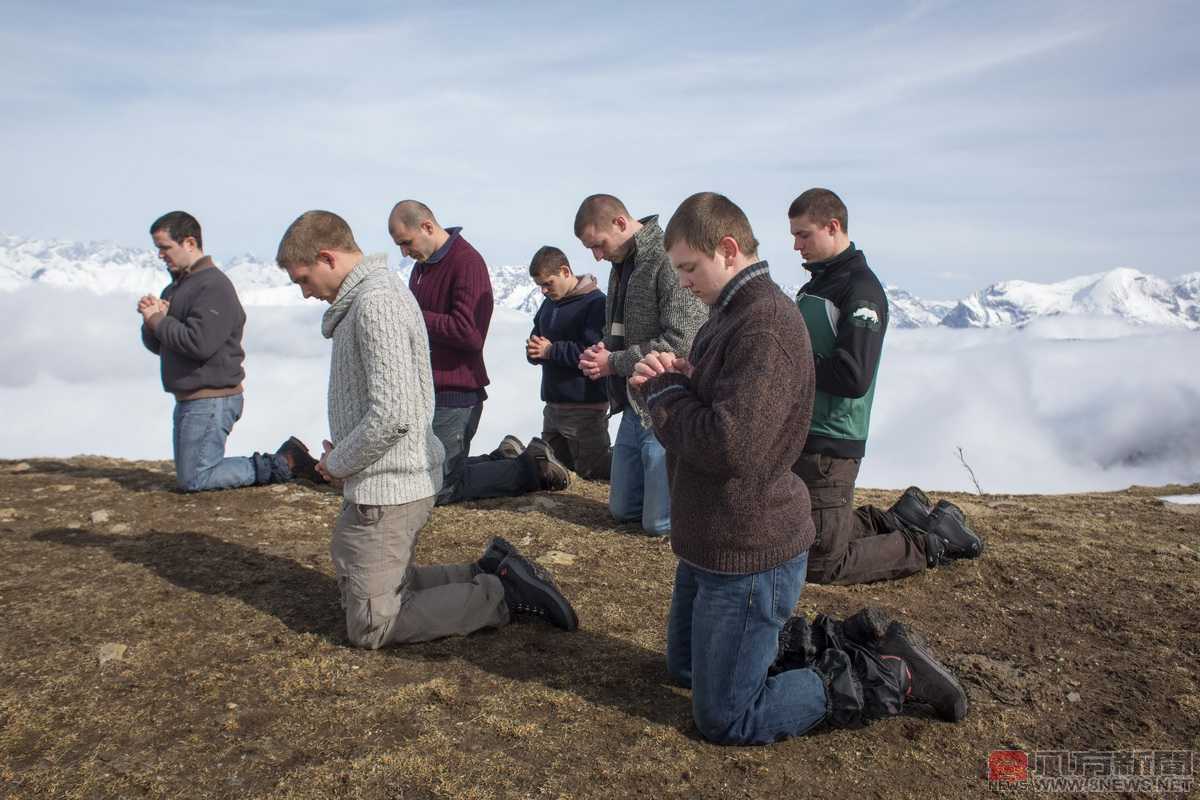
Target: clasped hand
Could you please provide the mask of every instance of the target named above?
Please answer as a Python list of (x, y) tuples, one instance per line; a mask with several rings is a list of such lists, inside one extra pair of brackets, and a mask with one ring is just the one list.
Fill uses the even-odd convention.
[(678, 373), (690, 378), (695, 370), (686, 358), (678, 357), (671, 353), (664, 353), (656, 351), (650, 351), (634, 366), (634, 373), (629, 380), (629, 384), (634, 388), (638, 388), (654, 377), (666, 373)]

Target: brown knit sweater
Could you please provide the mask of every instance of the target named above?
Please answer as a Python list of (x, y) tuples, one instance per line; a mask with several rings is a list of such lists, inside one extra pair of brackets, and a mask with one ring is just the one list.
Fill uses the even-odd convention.
[(814, 362), (805, 321), (795, 304), (771, 281), (766, 262), (758, 262), (732, 278), (694, 340), (688, 359), (695, 369), (691, 380), (675, 372), (661, 375), (644, 384), (641, 392), (650, 410), (655, 434), (665, 448), (671, 496), (671, 538), (674, 554), (696, 567), (720, 573), (744, 574), (765, 571), (793, 558), (809, 548), (815, 538), (808, 490), (791, 469), (803, 450), (810, 423), (814, 396)]

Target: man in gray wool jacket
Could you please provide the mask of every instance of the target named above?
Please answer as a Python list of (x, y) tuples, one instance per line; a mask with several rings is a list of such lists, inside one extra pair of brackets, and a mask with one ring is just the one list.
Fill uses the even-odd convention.
[(709, 314), (705, 305), (679, 286), (663, 246), (663, 232), (655, 216), (633, 219), (623, 202), (612, 195), (598, 194), (585, 198), (577, 212), (574, 225), (575, 234), (596, 260), (608, 260), (612, 265), (609, 279), (603, 340), (583, 353), (579, 366), (584, 375), (593, 380), (607, 379), (611, 415), (623, 415), (612, 452), (609, 505), (612, 516), (620, 522), (639, 520), (645, 533), (662, 536), (670, 532), (671, 512), (665, 453), (647, 417), (631, 404), (626, 383), (640, 359), (649, 351), (670, 352), (680, 357), (687, 355), (693, 339)]
[(322, 334), (332, 340), (328, 411), (332, 441), (326, 441), (317, 470), (343, 490), (344, 505), (333, 529), (331, 551), (352, 645), (373, 649), (393, 643), (419, 642), (504, 625), (519, 613), (538, 617), (569, 631), (578, 627), (576, 614), (548, 574), (501, 538), (492, 538), (478, 562), (455, 565), (414, 566), (413, 557), (419, 533), (429, 519), (443, 481), (444, 448), (433, 432), (434, 390), (427, 332), (419, 305), (402, 280), (387, 268), (385, 255), (363, 256), (346, 221), (327, 211), (308, 211), (295, 220), (282, 237), (276, 260), (306, 297), (316, 297), (330, 304), (322, 322)]

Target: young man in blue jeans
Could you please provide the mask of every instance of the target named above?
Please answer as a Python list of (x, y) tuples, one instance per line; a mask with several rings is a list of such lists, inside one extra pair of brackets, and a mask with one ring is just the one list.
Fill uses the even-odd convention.
[(670, 532), (671, 517), (666, 465), (663, 448), (646, 419), (629, 401), (626, 383), (638, 361), (650, 350), (684, 355), (707, 313), (705, 306), (677, 283), (663, 247), (663, 233), (654, 215), (635, 220), (618, 198), (603, 193), (586, 197), (576, 214), (574, 233), (596, 259), (612, 263), (608, 286), (603, 340), (582, 353), (579, 365), (584, 375), (593, 380), (607, 380), (610, 413), (623, 415), (612, 454), (609, 503), (612, 516), (620, 522), (640, 521), (645, 532), (656, 536)]
[[(668, 622), (667, 668), (677, 681), (692, 688), (694, 719), (703, 737), (721, 744), (766, 743), (805, 732), (824, 721), (839, 725), (856, 725), (899, 712), (906, 699), (929, 701), (944, 718), (959, 720), (966, 712), (966, 697), (956, 680), (899, 623), (887, 624), (878, 612), (864, 611), (843, 623), (818, 617), (815, 630), (804, 619), (788, 622), (803, 587), (814, 531), (806, 485), (791, 471), (811, 419), (814, 391), (812, 351), (802, 315), (771, 279), (766, 262), (757, 260), (757, 242), (742, 210), (722, 195), (704, 192), (686, 199), (666, 226), (665, 247), (680, 284), (710, 308), (709, 320), (696, 336), (687, 359), (651, 351), (635, 367), (630, 384), (648, 407), (655, 434), (665, 447), (670, 479), (672, 548), (679, 559)], [(793, 637), (781, 653), (780, 638), (786, 624)]]
[(298, 477), (321, 483), (326, 481), (315, 471), (316, 462), (301, 441), (292, 436), (274, 453), (256, 453), (249, 457), (224, 457), (225, 443), (243, 409), (244, 352), (241, 341), (246, 316), (231, 281), (202, 250), (202, 232), (198, 220), (184, 211), (174, 211), (160, 217), (149, 227), (152, 239), (172, 278), (160, 297), (145, 295), (136, 307), (143, 320), (141, 335), (145, 347), (160, 357), (163, 388), (177, 398), (173, 421), (173, 451), (178, 489), (186, 492), (221, 489), (287, 481)]

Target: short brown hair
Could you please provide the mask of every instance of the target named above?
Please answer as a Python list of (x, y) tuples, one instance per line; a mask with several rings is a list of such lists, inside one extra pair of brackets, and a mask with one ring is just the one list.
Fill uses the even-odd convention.
[(665, 229), (664, 247), (668, 250), (681, 240), (696, 251), (706, 254), (713, 254), (721, 240), (728, 236), (734, 239), (743, 253), (748, 256), (756, 256), (758, 244), (745, 213), (726, 196), (712, 192), (702, 192), (693, 195), (683, 201), (672, 216)]
[(788, 215), (789, 219), (794, 219), (808, 215), (812, 222), (823, 225), (834, 219), (839, 221), (842, 231), (848, 233), (848, 212), (844, 203), (833, 191), (822, 188), (812, 188), (804, 192), (795, 199), (789, 208)]
[(584, 199), (577, 212), (574, 224), (574, 234), (580, 238), (587, 227), (600, 227), (611, 222), (618, 216), (623, 216), (629, 219), (630, 214), (623, 202), (614, 196), (607, 194), (594, 194)]
[(531, 259), (529, 266), (530, 276), (536, 279), (553, 273), (561, 266), (566, 266), (570, 271), (570, 265), (566, 255), (562, 250), (556, 247), (547, 245), (538, 249)]
[(317, 261), (318, 253), (323, 250), (331, 250), (349, 253), (361, 253), (349, 226), (343, 218), (331, 212), (322, 210), (310, 210), (301, 215), (288, 227), (281, 240), (276, 257), (278, 266), (285, 269), (291, 266), (310, 265)]

